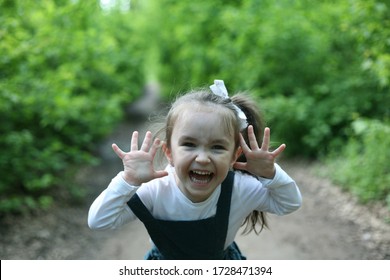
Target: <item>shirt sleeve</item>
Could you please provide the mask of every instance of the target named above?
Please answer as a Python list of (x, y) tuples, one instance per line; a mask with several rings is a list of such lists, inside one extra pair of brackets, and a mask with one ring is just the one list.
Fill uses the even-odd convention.
[(302, 203), (302, 197), (299, 189), (295, 181), (277, 164), (275, 164), (276, 172), (274, 179), (260, 179), (265, 189), (265, 194), (260, 204), (256, 209), (260, 211), (265, 211), (279, 215), (285, 215), (290, 213), (299, 209)]
[(139, 187), (129, 185), (122, 177), (123, 170), (117, 176), (113, 178), (109, 185), (95, 200), (90, 207), (88, 215), (88, 224), (91, 229), (113, 229), (118, 228), (122, 225), (137, 218), (126, 204), (135, 193)]
[(272, 213), (278, 215), (286, 215), (300, 208), (302, 201), (301, 194), (298, 187), (293, 179), (277, 164), (275, 164), (276, 172), (273, 179), (257, 178), (247, 174), (240, 176), (237, 187), (238, 199), (240, 207), (237, 211), (242, 211), (245, 216), (252, 211), (255, 210)]

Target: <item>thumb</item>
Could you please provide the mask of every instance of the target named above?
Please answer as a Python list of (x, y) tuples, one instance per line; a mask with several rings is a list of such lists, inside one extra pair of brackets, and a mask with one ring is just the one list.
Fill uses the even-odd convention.
[(237, 162), (233, 164), (233, 168), (240, 170), (245, 170), (246, 172), (247, 163), (245, 162)]
[(168, 176), (168, 172), (166, 171), (155, 171), (154, 174), (154, 178), (161, 178), (167, 176)]
[(113, 145), (112, 143), (112, 148), (115, 153), (116, 153), (119, 158), (124, 159), (122, 158), (126, 155), (125, 154), (115, 143)]

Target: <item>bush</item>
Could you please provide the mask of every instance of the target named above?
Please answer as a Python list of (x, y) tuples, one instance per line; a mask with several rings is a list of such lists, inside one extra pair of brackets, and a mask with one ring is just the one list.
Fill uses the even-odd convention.
[(0, 189), (0, 212), (27, 211), (34, 208), (48, 207), (55, 196), (66, 193), (70, 195), (80, 195), (84, 192), (71, 180), (80, 165), (97, 163), (93, 155), (97, 141), (110, 132), (122, 116), (122, 107), (140, 94), (143, 83), (143, 56), (138, 54), (143, 50), (131, 35), (134, 31), (131, 24), (123, 24), (128, 15), (118, 13), (104, 14), (95, 1), (53, 1), (42, 4), (38, 1), (0, 1), (0, 21), (2, 28), (0, 32), (0, 119), (1, 146), (0, 163), (1, 176)]
[[(347, 147), (344, 151), (338, 178), (345, 178), (344, 183), (353, 185), (354, 191), (365, 201), (376, 198), (382, 200), (388, 196), (388, 170), (384, 169), (388, 165), (382, 157), (386, 152), (380, 155), (381, 164), (379, 168), (370, 149), (381, 145), (383, 150), (388, 150), (386, 136), (378, 129), (372, 128), (380, 124), (384, 126), (390, 117), (390, 45), (388, 40), (390, 33), (389, 2), (380, 0), (332, 1), (328, 0), (317, 2), (305, 0), (258, 1), (254, 0), (230, 1), (186, 1), (158, 0), (149, 2), (148, 12), (155, 21), (144, 22), (151, 40), (156, 47), (154, 58), (159, 61), (157, 76), (162, 82), (165, 96), (169, 97), (177, 92), (200, 86), (207, 86), (215, 79), (224, 79), (230, 93), (242, 90), (249, 91), (257, 98), (272, 132), (272, 141), (287, 143), (286, 155), (321, 158)], [(349, 132), (352, 122), (354, 127), (364, 124), (376, 137), (355, 131), (351, 140)], [(368, 166), (362, 171), (358, 150), (364, 151)], [(361, 147), (363, 142), (370, 143)], [(373, 121), (362, 121), (369, 118)], [(354, 168), (360, 172), (354, 173)], [(367, 177), (361, 176), (367, 172)]]
[(276, 138), (289, 144), (289, 154), (316, 157), (342, 146), (347, 139), (346, 131), (355, 116), (383, 119), (390, 116), (388, 46), (387, 42), (388, 32), (381, 27), (389, 24), (386, 14), (389, 8), (380, 1), (370, 0), (348, 2), (323, 1), (317, 4), (307, 0), (291, 1), (256, 1), (252, 0), (236, 1), (179, 1), (162, 0), (150, 2), (149, 13), (156, 21), (144, 23), (149, 33), (154, 35), (151, 39), (158, 48), (156, 56), (160, 63), (158, 77), (162, 82), (165, 95), (171, 97), (172, 93), (187, 91), (191, 87), (207, 86), (216, 78), (225, 80), (230, 93), (245, 89), (257, 96)]
[(369, 202), (375, 200), (387, 202), (390, 209), (390, 167), (389, 163), (390, 155), (390, 125), (381, 122), (377, 120), (359, 119), (352, 123), (353, 134), (344, 149), (339, 153), (335, 154), (327, 160), (330, 167), (330, 176), (339, 184), (353, 193), (363, 202)]

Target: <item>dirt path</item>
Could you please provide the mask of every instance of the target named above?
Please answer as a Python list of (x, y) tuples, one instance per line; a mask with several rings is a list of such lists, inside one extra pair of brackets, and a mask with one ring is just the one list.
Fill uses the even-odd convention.
[[(315, 163), (288, 160), (279, 163), (297, 181), (303, 196), (303, 207), (295, 213), (283, 217), (269, 216), (270, 230), (265, 230), (258, 236), (253, 234), (237, 237), (237, 242), (246, 256), (251, 259), (390, 259), (390, 224), (384, 221), (390, 221), (389, 212), (380, 207), (370, 207), (358, 205), (355, 200), (325, 179), (316, 176), (316, 171), (320, 166)], [(138, 128), (143, 133), (143, 128), (134, 124), (122, 124), (111, 137), (102, 143), (99, 153), (102, 159), (101, 165), (83, 170), (79, 179), (88, 190), (89, 194), (84, 205), (68, 206), (58, 205), (49, 212), (22, 218), (8, 218), (1, 223), (0, 259), (142, 259), (149, 246), (148, 235), (140, 222), (135, 222), (115, 231), (95, 232), (87, 228), (87, 214), (89, 206), (95, 198), (121, 169), (121, 162), (111, 150), (111, 143), (115, 142), (125, 149), (129, 146), (131, 131)]]

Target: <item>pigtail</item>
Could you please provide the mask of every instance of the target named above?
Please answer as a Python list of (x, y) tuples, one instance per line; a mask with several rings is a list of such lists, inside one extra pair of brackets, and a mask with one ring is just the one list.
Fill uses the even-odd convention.
[[(252, 125), (256, 136), (257, 142), (261, 145), (263, 139), (263, 135), (265, 124), (262, 114), (254, 100), (243, 93), (235, 94), (230, 100), (243, 111), (247, 118), (248, 125)], [(256, 234), (259, 234), (264, 228), (268, 228), (268, 226), (265, 213), (260, 211), (254, 210), (245, 219), (242, 226), (245, 226), (243, 234), (247, 234), (254, 230)], [(247, 128), (240, 132), (244, 138), (246, 143), (249, 145), (248, 134)], [(246, 158), (243, 153), (237, 160), (239, 162), (247, 162)], [(260, 230), (255, 226), (258, 224), (260, 225)]]

